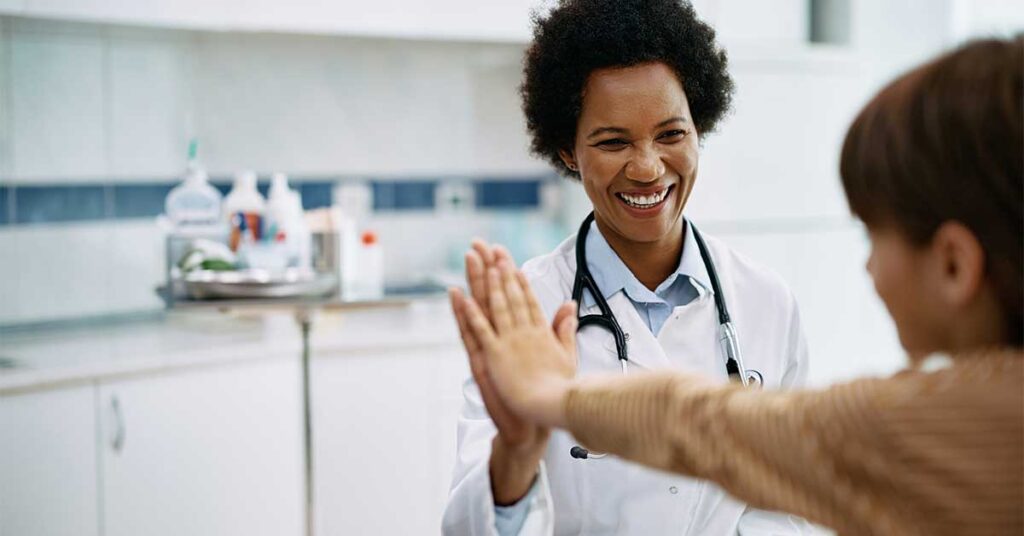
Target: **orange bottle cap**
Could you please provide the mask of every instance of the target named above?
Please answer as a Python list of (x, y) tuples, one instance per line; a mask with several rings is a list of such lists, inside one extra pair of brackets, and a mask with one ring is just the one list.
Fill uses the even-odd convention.
[(362, 235), (361, 240), (363, 244), (368, 246), (376, 244), (378, 242), (378, 238), (376, 234), (372, 231), (365, 231)]

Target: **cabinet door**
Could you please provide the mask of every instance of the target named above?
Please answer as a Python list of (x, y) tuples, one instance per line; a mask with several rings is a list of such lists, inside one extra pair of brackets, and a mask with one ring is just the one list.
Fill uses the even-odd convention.
[(0, 534), (25, 536), (98, 535), (95, 389), (91, 386), (82, 387), (4, 397), (0, 397)]
[(314, 361), (312, 389), (316, 518), (318, 536), (358, 534), (437, 534), (453, 461), (454, 423), (445, 424), (446, 404), (441, 392), (444, 360), (459, 359), (463, 355), (453, 347), (416, 350), (395, 350), (388, 353), (344, 355), (321, 352)]
[(300, 392), (300, 369), (296, 361), (275, 360), (175, 373), (162, 376), (107, 384), (100, 387), (101, 449), (105, 536), (164, 535), (301, 535), (303, 528), (303, 487), (302, 410)]

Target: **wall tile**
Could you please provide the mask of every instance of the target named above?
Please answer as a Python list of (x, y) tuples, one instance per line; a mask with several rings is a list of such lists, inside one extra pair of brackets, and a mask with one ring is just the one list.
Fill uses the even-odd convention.
[(9, 215), (10, 187), (0, 185), (0, 225), (5, 225), (9, 223), (10, 213)]
[(494, 180), (492, 181), (483, 181), (476, 184), (475, 200), (477, 208), (492, 209), (528, 209), (537, 208), (540, 203), (540, 192), (541, 180)]
[(166, 196), (174, 186), (173, 184), (116, 184), (112, 186), (113, 192), (113, 216), (118, 219), (127, 218), (137, 218), (154, 217), (163, 213), (164, 209)]
[(103, 74), (103, 46), (99, 37), (15, 33), (11, 34), (11, 83), (13, 164), (12, 174), (19, 179), (59, 179), (67, 181), (101, 177), (107, 174)]
[(110, 97), (109, 96), (111, 176), (136, 181), (141, 177), (168, 177), (180, 174), (184, 168), (187, 157), (186, 119), (189, 109), (187, 85), (189, 81), (185, 67), (184, 43), (176, 40), (128, 38), (114, 38), (109, 43)]
[(109, 313), (122, 313), (162, 309), (163, 303), (154, 290), (165, 282), (166, 276), (164, 234), (154, 220), (134, 220), (132, 221), (117, 221), (107, 227), (111, 243), (109, 258), (106, 262), (106, 284), (110, 290)]
[(82, 186), (19, 186), (14, 189), (15, 203), (15, 221), (20, 224), (54, 222), (85, 221), (105, 219), (112, 214), (108, 201), (109, 187), (97, 185), (84, 185)]
[(376, 181), (372, 183), (373, 195), (373, 208), (378, 211), (397, 210), (432, 210), (435, 202), (435, 192), (438, 182), (428, 181)]
[(313, 182), (302, 182), (293, 187), (297, 187), (302, 198), (303, 208), (307, 210), (317, 208), (327, 207), (332, 205), (332, 192), (334, 187), (334, 183), (329, 181), (317, 181)]
[(8, 227), (0, 234), (15, 253), (16, 263), (0, 263), (4, 265), (14, 264), (0, 269), (0, 274), (9, 269), (16, 271), (16, 278), (0, 280), (0, 287), (7, 287), (0, 293), (9, 295), (16, 307), (0, 309), (0, 323), (24, 323), (110, 313), (113, 298), (108, 285), (108, 273), (111, 268), (111, 254), (112, 242), (109, 223), (71, 224)]
[(9, 177), (12, 171), (11, 166), (12, 153), (10, 128), (12, 122), (10, 118), (11, 111), (9, 110), (11, 83), (10, 64), (10, 38), (9, 23), (7, 18), (0, 16), (0, 178)]

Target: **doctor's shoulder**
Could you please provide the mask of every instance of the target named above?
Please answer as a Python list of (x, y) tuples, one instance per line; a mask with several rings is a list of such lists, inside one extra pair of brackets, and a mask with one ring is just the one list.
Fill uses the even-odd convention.
[(705, 234), (705, 238), (719, 272), (726, 295), (730, 297), (730, 301), (741, 299), (745, 302), (753, 301), (766, 309), (776, 311), (787, 316), (796, 314), (797, 305), (795, 297), (788, 284), (777, 272), (729, 246), (726, 242), (715, 237)]
[(551, 252), (537, 256), (525, 262), (521, 268), (546, 315), (552, 317), (559, 306), (571, 298), (573, 269), (567, 264), (567, 256), (573, 252), (573, 241), (565, 241)]

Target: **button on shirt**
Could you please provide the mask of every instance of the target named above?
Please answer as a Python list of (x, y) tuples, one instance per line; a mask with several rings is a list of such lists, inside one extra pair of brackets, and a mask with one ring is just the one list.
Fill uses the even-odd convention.
[[(678, 268), (652, 291), (642, 284), (619, 257), (601, 234), (596, 223), (592, 223), (586, 239), (586, 249), (587, 265), (600, 292), (606, 300), (618, 292), (623, 291), (651, 332), (656, 336), (675, 308), (689, 303), (706, 292), (711, 292), (710, 280), (691, 226), (687, 221), (684, 237), (684, 244)], [(496, 506), (496, 528), (500, 536), (512, 536), (518, 534), (529, 511), (530, 498), (536, 494), (537, 481), (523, 499), (510, 506)], [(587, 290), (583, 292), (581, 307), (588, 308), (597, 303)]]

